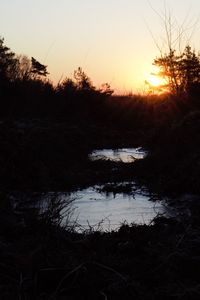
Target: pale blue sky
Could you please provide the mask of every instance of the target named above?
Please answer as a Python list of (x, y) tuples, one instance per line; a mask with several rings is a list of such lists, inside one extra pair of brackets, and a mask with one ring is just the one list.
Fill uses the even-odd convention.
[[(159, 53), (149, 31), (148, 26), (161, 46), (163, 33), (162, 23), (151, 7), (161, 14), (164, 9), (164, 2), (171, 11), (171, 15), (175, 17), (180, 25), (188, 14), (187, 19), (183, 26), (188, 27), (198, 20), (200, 12), (200, 0), (194, 0), (105, 0), (0, 0), (0, 35), (5, 38), (5, 44), (18, 54), (24, 54), (35, 57), (42, 63), (46, 64), (50, 73), (50, 78), (56, 83), (61, 77), (72, 76), (74, 70), (81, 66), (97, 86), (104, 82), (110, 83), (116, 90), (128, 92), (140, 89), (151, 70), (153, 60)], [(200, 23), (197, 23), (194, 34), (190, 43), (200, 50)]]

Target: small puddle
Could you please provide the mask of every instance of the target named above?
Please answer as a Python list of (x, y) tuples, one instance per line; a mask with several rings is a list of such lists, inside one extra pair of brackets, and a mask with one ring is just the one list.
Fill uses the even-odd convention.
[(119, 229), (120, 225), (124, 223), (129, 224), (149, 224), (158, 214), (161, 215), (170, 216), (171, 214), (165, 201), (159, 199), (157, 195), (150, 193), (147, 188), (143, 187), (137, 188), (134, 182), (122, 183), (117, 184), (111, 183), (104, 185), (98, 185), (77, 191), (70, 194), (62, 192), (57, 193), (51, 192), (33, 195), (12, 195), (14, 209), (19, 213), (27, 213), (36, 210), (42, 214), (46, 213), (54, 215), (56, 211), (62, 225), (72, 226), (76, 231), (82, 231), (90, 229), (94, 230), (109, 231)]
[[(50, 213), (55, 209), (59, 208), (60, 202), (67, 206), (60, 212), (63, 216), (62, 224), (65, 225), (65, 224), (73, 226), (77, 230), (89, 230), (87, 229), (107, 231), (116, 230), (124, 223), (129, 224), (133, 223), (138, 224), (148, 224), (159, 214), (169, 216), (169, 214), (165, 201), (158, 201), (158, 196), (155, 202), (156, 196), (149, 192), (147, 188), (143, 187), (138, 188), (134, 182), (124, 182), (120, 183), (108, 183), (104, 185), (93, 186), (85, 189), (79, 190), (70, 194), (60, 192), (56, 194), (52, 192), (45, 195), (41, 195), (37, 201), (29, 201), (29, 204), (26, 202), (29, 208), (36, 208), (43, 212), (48, 211), (50, 203)], [(91, 160), (104, 159), (118, 162), (129, 163), (134, 161), (137, 159), (143, 159), (148, 153), (141, 148), (125, 148), (114, 150), (110, 149), (98, 150), (93, 151), (89, 156)], [(23, 209), (23, 200), (21, 203)]]
[(89, 157), (91, 160), (95, 160), (104, 159), (113, 161), (118, 162), (120, 161), (126, 163), (130, 163), (136, 160), (137, 159), (142, 159), (147, 155), (147, 151), (146, 151), (141, 148), (124, 148), (120, 149), (112, 149), (94, 150), (89, 156)]
[[(71, 209), (74, 210), (70, 220), (70, 224), (77, 223), (81, 228), (88, 229), (91, 227), (95, 229), (99, 229), (106, 231), (115, 230), (119, 228), (121, 224), (125, 222), (129, 224), (133, 223), (138, 224), (148, 224), (159, 214), (166, 214), (166, 209), (164, 201), (152, 201), (153, 195), (146, 190), (134, 190), (134, 185), (132, 185), (132, 191), (130, 191), (131, 188), (129, 183), (128, 188), (129, 192), (122, 192), (118, 191), (112, 192), (106, 192), (103, 186), (96, 186), (74, 192), (70, 195), (71, 199), (75, 199), (71, 204)], [(127, 189), (126, 185), (122, 185), (120, 189)]]

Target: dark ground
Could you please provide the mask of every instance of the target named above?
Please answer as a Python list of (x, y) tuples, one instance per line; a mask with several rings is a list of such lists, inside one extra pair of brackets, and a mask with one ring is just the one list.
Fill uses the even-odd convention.
[[(66, 123), (33, 120), (25, 121), (2, 121), (0, 128), (0, 152), (1, 212), (0, 225), (0, 299), (85, 299), (199, 299), (200, 256), (199, 249), (200, 244), (199, 197), (187, 195), (180, 203), (180, 194), (199, 194), (199, 179), (198, 148), (199, 138), (197, 125), (192, 129), (192, 120), (188, 117), (190, 121), (186, 120), (166, 133), (165, 139), (149, 131), (141, 132), (110, 130), (93, 126), (72, 126)], [(149, 226), (123, 225), (118, 232), (103, 233), (94, 231), (78, 233), (71, 228), (60, 228), (59, 223), (60, 204), (56, 202), (44, 215), (39, 215), (37, 209), (25, 208), (19, 212), (10, 202), (9, 195), (11, 191), (25, 192), (56, 190), (71, 190), (97, 183), (116, 182), (132, 179), (147, 184), (153, 190), (172, 197), (170, 205), (181, 205), (187, 208), (184, 214), (170, 220), (160, 216)], [(88, 153), (97, 148), (137, 147), (141, 145), (149, 149), (151, 154), (144, 160), (128, 165), (108, 161), (92, 162), (88, 160)], [(181, 141), (177, 142), (177, 131), (179, 137)]]

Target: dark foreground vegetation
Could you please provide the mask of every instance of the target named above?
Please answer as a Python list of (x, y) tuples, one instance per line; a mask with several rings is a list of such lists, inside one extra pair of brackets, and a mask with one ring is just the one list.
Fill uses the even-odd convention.
[(104, 233), (91, 231), (80, 234), (74, 232), (72, 228), (63, 229), (54, 223), (56, 219), (51, 214), (39, 217), (33, 211), (27, 210), (24, 216), (13, 212), (9, 209), (9, 214), (1, 211), (1, 249), (0, 263), (1, 271), (0, 276), (1, 284), (0, 289), (1, 299), (119, 299), (123, 298), (128, 299), (199, 299), (199, 278), (200, 274), (199, 247), (200, 240), (199, 207), (196, 212), (196, 205), (191, 219), (187, 216), (177, 219), (157, 218), (152, 226), (132, 226), (122, 225), (118, 232)]
[[(24, 56), (17, 56), (6, 47), (2, 38), (0, 44), (0, 233), (0, 299), (122, 299), (199, 299), (200, 256), (199, 252), (200, 234), (199, 214), (200, 210), (199, 198), (200, 188), (200, 65), (198, 56), (187, 47), (182, 56), (177, 57), (174, 52), (157, 61), (171, 79), (168, 94), (150, 95), (115, 96), (107, 83), (98, 88), (94, 87), (90, 79), (81, 68), (75, 71), (73, 79), (67, 78), (55, 87), (47, 78), (48, 69), (34, 58), (30, 59)], [(170, 197), (169, 204), (178, 208), (180, 212), (176, 218), (166, 218), (159, 216), (148, 226), (124, 225), (116, 232), (96, 232), (92, 230), (77, 233), (75, 225), (61, 226), (61, 218), (62, 204), (58, 198), (53, 198), (44, 212), (35, 207), (30, 206), (29, 200), (34, 201), (35, 192), (62, 191), (69, 191), (99, 183), (133, 181), (145, 184), (158, 193)], [(150, 153), (145, 159), (131, 164), (116, 163), (111, 161), (90, 161), (87, 156), (93, 149), (106, 148), (139, 147), (145, 147)], [(20, 196), (13, 200), (13, 194)]]

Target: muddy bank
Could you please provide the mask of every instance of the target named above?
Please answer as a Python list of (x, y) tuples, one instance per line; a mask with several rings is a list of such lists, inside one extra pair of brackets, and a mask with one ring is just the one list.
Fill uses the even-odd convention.
[(198, 111), (189, 113), (182, 119), (169, 125), (165, 130), (158, 130), (152, 139), (148, 146), (149, 150), (149, 154), (143, 161), (138, 161), (134, 164), (133, 169), (138, 178), (147, 182), (153, 187), (156, 187), (166, 193), (173, 195), (187, 193), (200, 194), (200, 188), (199, 184), (200, 170), (200, 115)]

